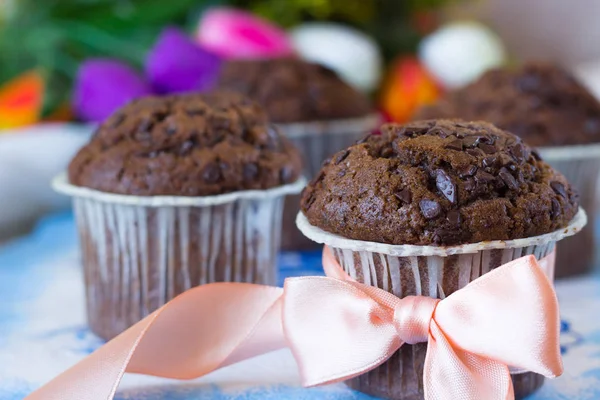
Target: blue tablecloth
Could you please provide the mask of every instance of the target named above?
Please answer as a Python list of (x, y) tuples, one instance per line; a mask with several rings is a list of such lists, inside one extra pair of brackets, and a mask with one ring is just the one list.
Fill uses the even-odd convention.
[[(85, 356), (103, 343), (87, 329), (85, 322), (84, 297), (74, 223), (70, 212), (52, 216), (43, 221), (35, 232), (29, 236), (0, 247), (0, 400), (12, 400), (21, 399), (33, 390)], [(295, 365), (289, 352), (284, 350), (253, 359), (224, 369), (201, 379), (185, 382), (132, 375), (126, 376), (116, 399), (159, 400), (236, 399), (368, 399), (369, 397), (350, 390), (342, 384), (310, 389), (300, 387)], [(564, 376), (548, 382), (531, 400), (579, 399), (584, 400), (600, 399), (600, 277), (594, 276), (558, 282), (557, 287), (563, 320), (561, 337), (565, 368)], [(280, 264), (283, 277), (320, 273), (320, 253), (282, 253)]]

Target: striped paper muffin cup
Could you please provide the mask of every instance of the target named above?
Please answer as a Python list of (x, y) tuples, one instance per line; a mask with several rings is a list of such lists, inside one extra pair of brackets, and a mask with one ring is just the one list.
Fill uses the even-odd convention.
[[(587, 219), (585, 212), (581, 208), (568, 227), (551, 233), (530, 238), (502, 241), (492, 241), (454, 246), (434, 246), (392, 245), (347, 239), (324, 231), (310, 224), (303, 214), (299, 213), (297, 219), (298, 228), (310, 239), (329, 246), (342, 267), (351, 277), (359, 282), (381, 288), (401, 298), (412, 295), (420, 295), (443, 299), (489, 271), (517, 258), (531, 254), (539, 259), (548, 255), (554, 250), (556, 242), (578, 232), (585, 226)], [(389, 359), (377, 368), (345, 382), (351, 388), (374, 396), (397, 400), (423, 400), (423, 369), (427, 344), (419, 343), (414, 345), (405, 344)], [(512, 378), (516, 396), (521, 398), (535, 392), (543, 383), (544, 377), (535, 373), (513, 370)], [(546, 275), (552, 280), (554, 270), (545, 270)]]
[(598, 241), (594, 228), (594, 222), (597, 216), (600, 197), (598, 192), (600, 188), (599, 184), (600, 172), (600, 144), (587, 144), (589, 145), (577, 146), (547, 147), (538, 149), (541, 157), (554, 168), (562, 173), (572, 185), (576, 188), (580, 195), (580, 204), (587, 211), (588, 217), (591, 222), (576, 238), (567, 238), (558, 245), (556, 268), (556, 277), (559, 278), (589, 272), (593, 267), (597, 258), (596, 245)]
[[(371, 131), (378, 128), (381, 122), (381, 117), (378, 113), (363, 117), (350, 119), (282, 124), (277, 124), (282, 133), (286, 135), (300, 151), (303, 157), (304, 176), (309, 177), (316, 176), (322, 165), (323, 161), (338, 151), (348, 147)], [(287, 250), (297, 250), (318, 249), (315, 243), (305, 238), (297, 228), (295, 224), (296, 215), (299, 211), (300, 195), (287, 197), (284, 204), (282, 249)]]
[(88, 320), (91, 329), (102, 338), (109, 339), (119, 334), (179, 294), (195, 286), (213, 282), (244, 282), (273, 285), (277, 282), (277, 255), (279, 251), (283, 202), (285, 195), (298, 193), (306, 183), (302, 179), (292, 184), (267, 190), (243, 191), (214, 196), (198, 197), (156, 196), (128, 196), (101, 192), (69, 184), (65, 175), (61, 175), (52, 182), (56, 191), (72, 196), (82, 252)]

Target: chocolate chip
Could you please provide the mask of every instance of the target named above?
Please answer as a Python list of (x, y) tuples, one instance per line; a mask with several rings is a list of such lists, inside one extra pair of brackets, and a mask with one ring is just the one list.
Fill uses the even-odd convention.
[(282, 167), (279, 174), (280, 178), (280, 182), (284, 184), (286, 183), (290, 183), (292, 181), (294, 174), (293, 168), (291, 166), (287, 165)]
[(259, 170), (258, 165), (254, 163), (247, 163), (249, 164), (244, 164), (243, 169), (243, 176), (245, 180), (253, 180), (257, 177)]
[(539, 161), (539, 160), (543, 160), (542, 159), (539, 153), (534, 149), (532, 149), (531, 154), (534, 158), (535, 159)]
[(152, 128), (154, 124), (153, 120), (151, 118), (147, 117), (143, 119), (142, 119), (138, 125), (137, 127), (137, 131), (140, 132), (149, 132)]
[(491, 135), (492, 136), (484, 136), (480, 137), (479, 142), (491, 145), (493, 145), (498, 138), (499, 137), (495, 136)]
[(471, 165), (459, 171), (459, 177), (464, 179), (464, 178), (475, 175), (476, 171), (477, 173), (477, 168), (475, 165)]
[(461, 219), (460, 212), (456, 210), (450, 210), (446, 215), (446, 217), (449, 223), (456, 226), (460, 225), (461, 221)]
[(467, 148), (466, 153), (474, 157), (479, 157), (483, 155), (483, 153), (481, 150), (477, 149), (468, 149)]
[(371, 135), (369, 134), (365, 136), (355, 142), (357, 144), (362, 144), (366, 142), (367, 142), (367, 141)]
[(558, 200), (554, 198), (552, 198), (551, 201), (551, 215), (553, 219), (557, 218), (561, 213), (561, 206)]
[(339, 172), (338, 170), (337, 176), (341, 178), (342, 177), (346, 175), (346, 171), (344, 170), (340, 170)]
[(468, 136), (463, 139), (462, 140), (463, 145), (466, 147), (471, 147), (477, 145), (479, 142), (480, 136)]
[(203, 172), (203, 176), (204, 180), (208, 183), (215, 183), (219, 181), (221, 174), (221, 172), (219, 166), (215, 163), (210, 163), (204, 168)]
[(401, 127), (397, 131), (393, 132), (398, 136), (403, 136), (410, 137), (412, 136), (411, 132), (406, 129), (406, 127)]
[(489, 157), (485, 157), (482, 161), (482, 164), (483, 166), (488, 168), (493, 166), (498, 162), (498, 158), (494, 156), (487, 156)]
[(441, 128), (436, 126), (428, 130), (427, 133), (428, 135), (437, 136), (442, 137), (440, 138), (445, 138), (449, 136), (449, 133), (445, 131), (445, 130)]
[(407, 133), (410, 133), (411, 138), (412, 137), (423, 135), (429, 132), (434, 125), (430, 126), (423, 126), (416, 125), (412, 126), (408, 126), (406, 127), (406, 131), (404, 133), (405, 136), (409, 136)]
[(446, 244), (457, 242), (459, 238), (459, 233), (454, 230), (439, 228), (434, 231), (433, 238), (433, 242), (436, 244), (448, 243)]
[(456, 139), (446, 145), (445, 148), (452, 150), (461, 151), (463, 150), (463, 143), (461, 140), (457, 139)]
[(321, 170), (311, 181), (309, 184), (309, 185), (313, 186), (315, 185), (323, 179), (325, 175), (325, 173)]
[(419, 204), (421, 212), (426, 219), (432, 219), (438, 217), (441, 213), (442, 210), (440, 205), (436, 201), (430, 200), (421, 200)]
[(475, 179), (477, 183), (486, 184), (491, 182), (495, 180), (494, 176), (480, 169), (479, 169), (475, 175)]
[(498, 175), (506, 185), (507, 185), (509, 189), (513, 190), (517, 190), (519, 187), (519, 185), (517, 181), (508, 170), (504, 167), (502, 168), (501, 168)]
[(400, 200), (401, 203), (405, 204), (409, 204), (412, 200), (412, 194), (410, 190), (408, 189), (403, 189), (393, 194)]
[(346, 159), (350, 152), (349, 150), (345, 150), (343, 151), (338, 153), (335, 157), (335, 163), (336, 165), (339, 164)]
[(497, 152), (497, 150), (495, 146), (489, 144), (481, 143), (477, 146), (487, 154), (493, 154)]
[(477, 186), (474, 179), (472, 178), (468, 178), (464, 183), (464, 189), (469, 192), (475, 190)]
[(456, 187), (452, 181), (449, 175), (443, 170), (439, 169), (440, 170), (436, 170), (436, 186), (449, 201), (456, 204)]
[(510, 148), (510, 152), (516, 161), (521, 162), (523, 161), (524, 157), (524, 148), (523, 144), (519, 143), (517, 143)]
[(558, 194), (564, 198), (567, 198), (567, 194), (564, 186), (562, 183), (555, 181), (554, 181), (550, 183), (551, 188), (555, 191), (554, 192)]
[(312, 206), (316, 199), (314, 195), (314, 194), (311, 193), (311, 194), (308, 199), (308, 200), (305, 201), (304, 205), (306, 210), (307, 210)]
[(384, 147), (380, 152), (380, 157), (383, 158), (389, 158), (393, 156), (394, 154), (394, 152), (392, 148), (390, 147)]
[(332, 160), (331, 158), (329, 158), (325, 159), (322, 163), (322, 167), (324, 167), (330, 164)]

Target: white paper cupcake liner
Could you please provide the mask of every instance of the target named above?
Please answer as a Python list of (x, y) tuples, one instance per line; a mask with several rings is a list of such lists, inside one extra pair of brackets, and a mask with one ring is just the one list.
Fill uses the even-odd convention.
[(55, 179), (53, 185), (56, 190), (72, 195), (82, 250), (87, 302), (88, 321), (92, 330), (104, 339), (110, 339), (129, 327), (179, 294), (195, 286), (213, 282), (226, 281), (275, 285), (277, 281), (277, 255), (279, 248), (284, 194), (300, 192), (305, 183), (303, 179), (291, 184), (268, 190), (239, 192), (217, 196), (197, 197), (158, 196), (152, 197), (117, 195), (69, 185), (64, 175)]
[[(599, 194), (600, 162), (600, 144), (590, 144), (582, 146), (547, 147), (538, 149), (541, 157), (554, 168), (562, 173), (567, 179), (578, 191), (580, 195), (580, 204), (587, 211), (589, 220), (593, 222), (597, 215), (598, 203), (600, 198)], [(590, 223), (576, 238), (570, 238), (563, 241), (558, 245), (557, 260), (557, 277), (561, 277), (588, 272), (593, 266), (597, 255), (595, 249), (598, 241), (595, 234), (594, 224)]]
[(315, 242), (328, 245), (333, 248), (338, 248), (353, 251), (364, 251), (402, 257), (415, 256), (436, 256), (447, 257), (452, 255), (474, 253), (484, 250), (488, 250), (522, 248), (541, 245), (551, 242), (555, 242), (564, 238), (576, 234), (587, 224), (587, 215), (583, 208), (580, 208), (567, 227), (550, 233), (533, 237), (508, 240), (498, 240), (451, 246), (392, 245), (381, 243), (348, 239), (336, 234), (330, 233), (310, 224), (302, 212), (297, 213), (296, 224), (302, 233)]
[[(302, 213), (298, 214), (297, 223), (300, 230), (308, 237), (315, 241), (330, 246), (336, 258), (342, 267), (351, 277), (359, 282), (383, 289), (401, 298), (412, 295), (420, 295), (443, 299), (489, 271), (515, 259), (531, 254), (540, 259), (552, 253), (557, 241), (577, 233), (585, 226), (587, 218), (584, 210), (580, 209), (567, 228), (550, 233), (529, 238), (501, 241), (492, 241), (454, 246), (389, 245), (380, 243), (347, 239), (311, 225)], [(423, 398), (422, 375), (427, 343), (420, 343), (415, 345), (404, 345), (388, 361), (371, 371), (346, 382), (350, 387), (374, 396), (398, 400), (415, 400)], [(532, 393), (543, 384), (543, 377), (523, 370), (512, 369), (515, 392), (521, 397)], [(555, 271), (550, 269), (544, 271), (551, 280)]]
[[(277, 125), (280, 129), (294, 144), (300, 151), (303, 157), (304, 167), (303, 174), (307, 177), (314, 177), (321, 168), (323, 161), (338, 151), (348, 147), (368, 133), (379, 127), (382, 117), (378, 114), (373, 114), (364, 117), (340, 120), (305, 122), (301, 123), (281, 124)], [(311, 248), (316, 248), (315, 244), (304, 237), (295, 226), (295, 217), (299, 210), (300, 196), (291, 196), (286, 199), (284, 208), (282, 248), (289, 250), (295, 250)]]

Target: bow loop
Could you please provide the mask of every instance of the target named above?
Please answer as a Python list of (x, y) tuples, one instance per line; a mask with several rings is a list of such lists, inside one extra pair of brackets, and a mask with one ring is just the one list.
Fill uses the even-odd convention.
[(394, 311), (394, 325), (401, 340), (405, 343), (410, 344), (414, 344), (428, 341), (431, 321), (434, 311), (441, 300), (423, 296), (407, 296), (400, 301)]
[(444, 333), (453, 343), (456, 348), (465, 351), (515, 367), (552, 377), (562, 374), (562, 366), (559, 343), (560, 326), (558, 304), (552, 285), (533, 256), (525, 256), (497, 268), (467, 285), (441, 302), (436, 309), (434, 318)]

